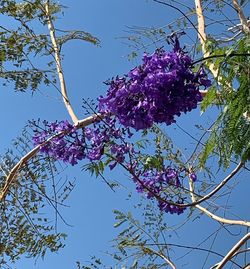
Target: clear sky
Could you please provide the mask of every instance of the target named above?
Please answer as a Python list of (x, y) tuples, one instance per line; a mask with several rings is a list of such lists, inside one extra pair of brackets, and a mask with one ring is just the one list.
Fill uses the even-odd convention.
[[(177, 11), (145, 0), (66, 0), (60, 2), (67, 7), (63, 16), (55, 23), (57, 28), (68, 30), (83, 30), (89, 32), (101, 40), (101, 48), (85, 42), (71, 41), (62, 49), (65, 55), (63, 63), (70, 98), (79, 118), (84, 118), (84, 112), (82, 108), (82, 98), (91, 98), (96, 99), (100, 94), (104, 94), (107, 88), (102, 82), (119, 74), (124, 74), (141, 60), (128, 61), (127, 56), (131, 50), (122, 38), (128, 35), (129, 26), (154, 27), (162, 27), (181, 15)], [(17, 264), (17, 269), (50, 269), (54, 268), (67, 269), (73, 269), (77, 260), (84, 261), (89, 260), (91, 255), (97, 255), (103, 252), (118, 232), (113, 228), (114, 220), (113, 209), (128, 210), (133, 210), (133, 202), (139, 200), (134, 195), (131, 201), (127, 200), (127, 190), (121, 189), (114, 193), (99, 179), (91, 178), (88, 173), (81, 171), (81, 164), (77, 167), (67, 169), (66, 173), (72, 180), (76, 179), (76, 186), (67, 202), (70, 208), (61, 209), (64, 218), (72, 227), (68, 227), (59, 221), (59, 230), (65, 231), (68, 235), (65, 248), (58, 253), (46, 256), (44, 260), (39, 259), (36, 261), (23, 258)], [(59, 120), (69, 117), (58, 93), (52, 88), (42, 87), (40, 91), (33, 95), (29, 92), (25, 93), (14, 92), (11, 87), (2, 87), (0, 94), (0, 104), (2, 112), (1, 117), (0, 148), (2, 152), (7, 148), (13, 138), (19, 134), (29, 119), (40, 119)], [(202, 238), (204, 230), (220, 228), (218, 224), (209, 221), (205, 218), (196, 222), (195, 229), (190, 223), (181, 235), (172, 234), (170, 240), (172, 242), (183, 242), (187, 244), (193, 240), (198, 243), (194, 237), (197, 233)], [(195, 135), (196, 131), (190, 127), (194, 118), (201, 122), (206, 121), (209, 115), (205, 115), (200, 119), (200, 112), (198, 110), (184, 117), (177, 122)], [(184, 142), (192, 146), (194, 142), (187, 137), (178, 128), (172, 127), (169, 131), (180, 145)], [(125, 173), (119, 172), (111, 174), (112, 178), (116, 178), (130, 188), (130, 184), (125, 183), (127, 179)], [(184, 217), (166, 216), (168, 223), (181, 223)], [(195, 34), (186, 38), (191, 42), (196, 39)], [(138, 53), (140, 56), (144, 52), (142, 48)], [(223, 244), (217, 248), (223, 250)], [(153, 51), (154, 45), (148, 48)]]

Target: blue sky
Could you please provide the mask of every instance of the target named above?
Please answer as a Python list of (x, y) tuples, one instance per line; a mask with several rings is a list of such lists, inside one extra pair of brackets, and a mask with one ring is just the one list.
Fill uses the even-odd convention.
[[(180, 15), (176, 11), (146, 0), (92, 0), (72, 1), (66, 0), (61, 3), (67, 7), (63, 16), (55, 23), (57, 28), (61, 29), (72, 30), (80, 29), (89, 32), (100, 39), (102, 47), (96, 47), (85, 42), (73, 41), (68, 43), (63, 49), (64, 58), (63, 67), (67, 83), (69, 96), (79, 118), (83, 118), (82, 98), (91, 98), (96, 99), (100, 94), (104, 94), (107, 88), (102, 82), (119, 74), (124, 74), (134, 66), (138, 60), (128, 61), (127, 56), (131, 50), (120, 37), (128, 36), (128, 26), (161, 27), (170, 22)], [(99, 179), (91, 178), (89, 174), (82, 171), (80, 166), (67, 169), (67, 175), (72, 179), (76, 178), (76, 187), (67, 202), (71, 207), (61, 211), (65, 219), (74, 227), (66, 227), (60, 222), (59, 227), (68, 234), (65, 248), (57, 254), (49, 255), (43, 260), (39, 259), (35, 262), (24, 258), (17, 263), (17, 269), (35, 269), (56, 268), (65, 269), (74, 268), (74, 264), (77, 260), (84, 261), (88, 260), (91, 255), (99, 254), (106, 248), (117, 233), (113, 228), (114, 220), (113, 209), (126, 210), (133, 210), (133, 203), (140, 198), (133, 196), (131, 201), (126, 199), (132, 185), (128, 184), (128, 190), (120, 188), (115, 194)], [(36, 93), (32, 96), (30, 92), (24, 93), (14, 92), (11, 87), (2, 87), (0, 94), (0, 103), (2, 111), (1, 117), (0, 148), (2, 152), (7, 148), (13, 138), (19, 134), (29, 119), (40, 119), (59, 120), (69, 118), (59, 94), (51, 87), (42, 87), (40, 92)], [(181, 239), (174, 234), (171, 238), (172, 244), (176, 240), (188, 244), (191, 239), (199, 243), (193, 236), (202, 236), (204, 232), (220, 226), (204, 218), (196, 223), (195, 233), (192, 224), (188, 225), (181, 234)], [(183, 116), (178, 122), (195, 136), (196, 132), (191, 125), (194, 119), (201, 123), (208, 120), (210, 115), (204, 115), (200, 119), (200, 111), (198, 110), (188, 115)], [(169, 129), (170, 134), (174, 135), (176, 142), (181, 146), (184, 142), (192, 147), (195, 143), (176, 127)], [(172, 223), (180, 223), (184, 220), (175, 216), (167, 216), (167, 222)], [(126, 174), (120, 171), (111, 176), (125, 182), (126, 182)], [(189, 42), (196, 39), (195, 35), (186, 38)], [(224, 243), (217, 247), (222, 251), (224, 247)], [(142, 55), (143, 49), (137, 53)], [(224, 242), (229, 239), (225, 235)], [(149, 50), (154, 50), (153, 45)], [(249, 214), (249, 211), (241, 213)]]

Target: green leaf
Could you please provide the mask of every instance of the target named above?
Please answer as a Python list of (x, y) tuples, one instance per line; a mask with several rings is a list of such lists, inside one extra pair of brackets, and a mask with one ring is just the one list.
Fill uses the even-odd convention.
[(118, 227), (127, 221), (126, 219), (123, 220), (114, 224), (114, 228), (117, 228)]
[(215, 100), (216, 100), (217, 96), (217, 88), (215, 87), (210, 87), (205, 96), (203, 99), (202, 103), (201, 104), (201, 111), (204, 112), (209, 106), (213, 105)]

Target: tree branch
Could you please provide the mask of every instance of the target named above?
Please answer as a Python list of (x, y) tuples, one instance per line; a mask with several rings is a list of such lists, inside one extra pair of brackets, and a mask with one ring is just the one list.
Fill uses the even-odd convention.
[(240, 248), (241, 246), (247, 242), (250, 238), (250, 233), (246, 234), (239, 242), (238, 240), (238, 243), (233, 246), (233, 247), (223, 259), (215, 268), (216, 269), (222, 269), (224, 266), (233, 256)]
[(161, 258), (169, 265), (174, 269), (177, 269), (175, 265), (163, 254), (153, 250), (153, 249), (147, 247), (143, 247), (143, 251), (144, 250), (148, 252), (152, 252), (151, 253), (156, 255), (157, 256)]
[[(201, 1), (202, 0), (195, 0), (196, 10), (198, 25), (198, 29), (200, 42), (202, 46), (202, 50), (204, 55), (204, 59), (209, 59), (214, 57), (212, 56), (211, 56), (209, 51), (207, 50), (206, 49), (205, 45), (207, 38), (205, 31), (205, 21), (202, 8)], [(250, 30), (249, 23), (244, 14), (237, 0), (233, 0), (233, 5), (237, 12), (239, 16), (242, 26), (243, 31), (247, 34), (250, 34)], [(221, 84), (221, 76), (219, 76), (219, 69), (216, 69), (214, 64), (215, 63), (211, 62), (208, 65), (209, 70), (210, 70), (214, 77), (215, 78), (217, 78), (219, 84)], [(247, 121), (250, 121), (250, 116), (248, 112), (245, 112), (243, 115)], [(200, 91), (203, 98), (206, 94), (207, 90), (204, 91)], [(232, 89), (232, 86), (228, 83), (227, 85), (230, 90)], [(194, 64), (200, 61), (199, 60), (193, 63)], [(236, 56), (233, 54), (232, 52), (232, 56)], [(226, 55), (229, 56), (231, 55)]]
[(229, 57), (227, 58), (235, 57), (250, 56), (250, 53), (231, 53), (229, 54), (224, 54), (210, 55), (206, 57), (203, 57), (199, 59), (194, 61), (193, 63), (192, 61), (192, 65), (194, 65), (200, 62), (206, 61), (206, 60), (214, 58), (225, 58)]
[(237, 174), (242, 167), (243, 167), (244, 163), (240, 162), (234, 170), (227, 176), (222, 180), (220, 184), (219, 184), (210, 192), (209, 193), (198, 200), (193, 201), (190, 203), (182, 204), (173, 202), (173, 201), (162, 198), (161, 195), (158, 194), (153, 191), (152, 191), (150, 187), (144, 184), (143, 180), (141, 180), (137, 174), (133, 171), (133, 169), (128, 167), (122, 163), (120, 163), (121, 166), (133, 176), (134, 180), (135, 180), (144, 188), (158, 200), (168, 204), (180, 207), (180, 208), (187, 207), (195, 206), (209, 199), (210, 198), (222, 188), (233, 176)]
[(250, 34), (250, 28), (248, 22), (248, 20), (246, 18), (240, 5), (238, 2), (238, 0), (233, 0), (233, 5), (237, 12), (241, 23), (243, 32), (246, 34)]
[(58, 46), (56, 38), (54, 25), (50, 14), (49, 5), (49, 0), (47, 0), (45, 4), (45, 9), (47, 17), (47, 22), (51, 40), (54, 52), (55, 61), (59, 80), (60, 84), (61, 92), (63, 99), (64, 103), (73, 122), (75, 125), (78, 121), (78, 119), (74, 112), (68, 97), (67, 91), (66, 84), (62, 67), (60, 53), (59, 46)]
[(205, 41), (204, 36), (201, 34), (194, 24), (182, 10), (175, 6), (159, 0), (154, 0), (152, 1), (169, 7), (170, 7), (176, 10), (182, 14), (189, 22), (192, 26), (197, 32), (200, 38), (204, 40), (205, 43)]
[[(250, 227), (250, 222), (246, 221), (237, 220), (233, 220), (220, 217), (211, 212), (207, 209), (197, 204), (196, 203), (195, 207), (204, 213), (208, 216), (217, 221), (221, 223), (232, 225), (239, 225), (243, 226)], [(190, 191), (191, 198), (193, 203), (197, 202), (197, 201), (194, 194), (194, 185), (192, 179), (189, 179), (189, 183)]]
[[(197, 16), (198, 28), (199, 35), (198, 36), (202, 47), (203, 55), (204, 53), (204, 58), (206, 58), (210, 56), (210, 52), (206, 49), (206, 45), (207, 37), (205, 30), (205, 21), (202, 8), (201, 0), (195, 0), (196, 12)], [(210, 62), (212, 63), (209, 63), (208, 67), (212, 74), (213, 74), (214, 78), (217, 78), (218, 74), (218, 69), (216, 69), (214, 63)]]
[(216, 186), (213, 190), (202, 198), (198, 200), (195, 202), (193, 202), (193, 205), (196, 205), (200, 203), (209, 199), (210, 198), (222, 188), (236, 173), (243, 167), (243, 163), (241, 161), (232, 172), (226, 177), (221, 181), (221, 183)]
[[(6, 180), (5, 184), (0, 195), (0, 201), (4, 199), (7, 194), (11, 184), (15, 179), (18, 175), (18, 171), (31, 159), (39, 152), (41, 146), (43, 146), (50, 142), (53, 139), (61, 135), (67, 135), (68, 132), (63, 131), (59, 133), (53, 136), (52, 136), (40, 145), (39, 145), (34, 148), (19, 160), (19, 162), (12, 168), (7, 177)], [(91, 116), (77, 122), (74, 126), (78, 129), (85, 127), (91, 124), (97, 120), (98, 119), (102, 119), (103, 116), (99, 115), (100, 114), (96, 114)]]

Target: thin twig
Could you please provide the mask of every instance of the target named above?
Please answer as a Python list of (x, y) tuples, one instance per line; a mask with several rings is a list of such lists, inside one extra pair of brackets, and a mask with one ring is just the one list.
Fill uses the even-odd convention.
[(211, 55), (204, 57), (201, 58), (193, 62), (192, 61), (192, 65), (194, 65), (200, 62), (205, 61), (209, 59), (216, 58), (223, 58), (221, 57), (226, 58), (235, 57), (240, 56), (238, 57), (242, 56), (240, 57), (245, 56), (250, 56), (250, 53), (232, 53), (228, 54), (223, 54)]
[(152, 253), (161, 258), (169, 265), (174, 269), (177, 269), (175, 265), (163, 254), (153, 250), (153, 249), (147, 247), (143, 247), (143, 249)]
[[(180, 244), (166, 243), (168, 244), (158, 243), (157, 244), (151, 243), (145, 243), (145, 246), (166, 246), (164, 245), (168, 246), (180, 248), (184, 248), (194, 250), (206, 252), (219, 256), (223, 258), (225, 256), (217, 252), (210, 249), (201, 248), (196, 246), (192, 246)], [(242, 269), (241, 266), (232, 260), (229, 261)], [(141, 246), (139, 245), (133, 245), (136, 246)]]
[(68, 97), (67, 91), (66, 84), (62, 67), (59, 46), (58, 46), (56, 38), (54, 25), (50, 14), (49, 5), (49, 0), (45, 2), (45, 12), (46, 10), (48, 28), (50, 33), (51, 40), (53, 47), (56, 65), (58, 76), (60, 83), (61, 92), (62, 94), (64, 103), (73, 122), (75, 125), (78, 121), (78, 119), (74, 112)]
[(175, 6), (162, 1), (156, 0), (154, 0), (152, 1), (160, 4), (165, 5), (174, 9), (181, 13), (189, 22), (192, 26), (194, 29), (195, 30), (196, 30), (200, 38), (205, 42), (206, 38), (205, 40), (204, 37), (202, 33), (200, 33), (200, 29), (198, 28), (197, 30), (197, 28), (194, 24), (187, 16), (183, 11)]

